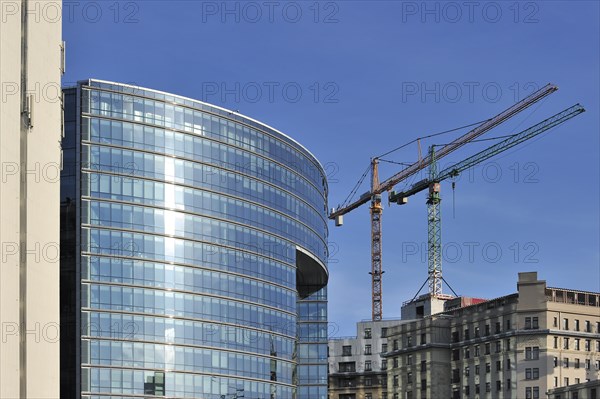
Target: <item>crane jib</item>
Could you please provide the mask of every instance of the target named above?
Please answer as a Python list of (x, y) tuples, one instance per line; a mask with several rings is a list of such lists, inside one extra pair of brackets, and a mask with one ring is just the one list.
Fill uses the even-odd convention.
[[(436, 154), (436, 158), (439, 159), (497, 126), (558, 89), (558, 87), (552, 84), (548, 84), (494, 117), (484, 122), (464, 135), (443, 147)], [(426, 158), (409, 166), (378, 185), (373, 187), (371, 191), (364, 194), (359, 199), (348, 205), (335, 209), (330, 213), (329, 218), (334, 219), (351, 211), (370, 201), (372, 195), (382, 193), (389, 190), (402, 181), (418, 172), (431, 164), (431, 160), (428, 155)]]

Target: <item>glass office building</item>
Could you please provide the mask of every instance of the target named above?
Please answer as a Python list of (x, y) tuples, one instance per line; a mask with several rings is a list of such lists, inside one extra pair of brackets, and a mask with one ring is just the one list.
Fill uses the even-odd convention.
[(298, 142), (265, 124), (209, 104), (153, 90), (91, 79), (65, 90), (61, 223), (62, 397), (102, 398), (165, 397), (174, 398), (325, 399), (327, 395), (327, 224), (327, 184), (324, 170), (315, 157)]

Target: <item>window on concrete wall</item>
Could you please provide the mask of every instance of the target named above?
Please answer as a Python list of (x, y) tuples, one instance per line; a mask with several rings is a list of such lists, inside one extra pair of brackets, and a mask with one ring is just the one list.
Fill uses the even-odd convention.
[(351, 356), (352, 354), (352, 348), (349, 344), (348, 346), (343, 346), (342, 349), (342, 356)]
[(370, 328), (365, 328), (364, 333), (364, 338), (367, 339), (371, 339), (372, 337), (372, 329)]

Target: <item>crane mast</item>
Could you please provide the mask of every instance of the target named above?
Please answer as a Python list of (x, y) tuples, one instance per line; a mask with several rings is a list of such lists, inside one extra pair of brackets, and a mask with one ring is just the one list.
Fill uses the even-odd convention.
[[(372, 298), (372, 320), (377, 321), (382, 320), (382, 269), (381, 224), (382, 210), (380, 194), (373, 194), (371, 198), (371, 205), (370, 209), (371, 219), (371, 262)], [(379, 184), (378, 169), (378, 159), (374, 158), (371, 162), (371, 192), (375, 192)]]
[(431, 162), (429, 174), (429, 178), (431, 182), (429, 185), (429, 193), (427, 201), (428, 229), (428, 272), (429, 292), (433, 295), (442, 295), (442, 264), (441, 241), (441, 209), (440, 184), (437, 180), (437, 166), (435, 150), (435, 146), (430, 146), (430, 158)]

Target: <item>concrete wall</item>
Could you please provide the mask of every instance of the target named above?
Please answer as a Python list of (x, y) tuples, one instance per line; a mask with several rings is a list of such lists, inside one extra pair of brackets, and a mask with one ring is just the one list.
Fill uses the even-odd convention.
[[(0, 3), (0, 79), (1, 87), (0, 110), (0, 162), (2, 173), (0, 188), (0, 238), (2, 261), (0, 269), (0, 323), (2, 335), (0, 342), (0, 398), (59, 398), (59, 251), (59, 185), (61, 121), (60, 85), (61, 67), (61, 1), (2, 1)], [(33, 127), (29, 127), (22, 116), (23, 106), (22, 95), (25, 90), (33, 103)], [(24, 37), (27, 38), (26, 57), (22, 57)], [(28, 10), (26, 25), (22, 19), (23, 10)]]

